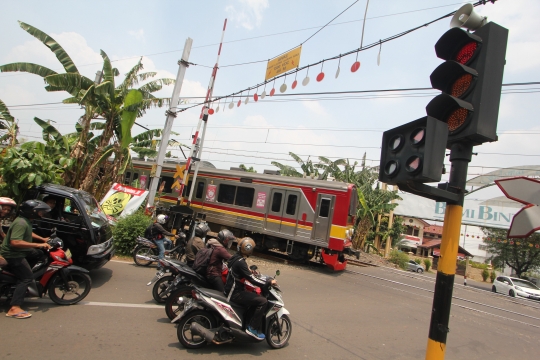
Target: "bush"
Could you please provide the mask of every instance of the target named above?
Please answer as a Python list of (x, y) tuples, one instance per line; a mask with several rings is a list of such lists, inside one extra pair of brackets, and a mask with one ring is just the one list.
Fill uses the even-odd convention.
[(392, 250), (389, 257), (389, 261), (397, 265), (402, 269), (404, 270), (408, 269), (408, 263), (409, 259), (408, 255), (401, 251), (397, 250)]
[(486, 282), (486, 281), (490, 275), (490, 274), (487, 269), (484, 269), (481, 274), (483, 281)]
[(430, 259), (424, 259), (424, 263), (426, 270), (426, 272), (429, 271), (432, 265), (432, 263)]
[(136, 240), (137, 236), (143, 236), (146, 228), (149, 226), (152, 221), (151, 217), (146, 216), (143, 211), (138, 211), (134, 213), (119, 219), (116, 225), (113, 229), (114, 242), (116, 247), (116, 252), (121, 255), (130, 255), (136, 244)]
[(422, 262), (423, 261), (419, 258), (415, 258), (414, 260), (416, 264), (420, 265)]
[(491, 271), (490, 276), (491, 283), (493, 283), (496, 277), (496, 273), (493, 271)]

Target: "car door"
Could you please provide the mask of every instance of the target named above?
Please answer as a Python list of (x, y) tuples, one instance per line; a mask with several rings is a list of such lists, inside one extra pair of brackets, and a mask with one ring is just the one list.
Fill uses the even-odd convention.
[(331, 225), (332, 218), (335, 199), (335, 195), (319, 194), (317, 201), (317, 205), (314, 222), (313, 237), (314, 240), (328, 241), (329, 233)]
[(300, 201), (300, 192), (292, 190), (273, 189), (271, 195), (271, 200), (269, 208), (267, 209), (266, 224), (266, 230), (289, 235), (295, 235), (297, 226)]

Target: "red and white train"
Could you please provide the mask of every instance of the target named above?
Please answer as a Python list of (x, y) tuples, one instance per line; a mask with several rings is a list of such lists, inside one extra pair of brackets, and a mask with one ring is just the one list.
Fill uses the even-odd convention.
[[(225, 170), (215, 169), (212, 164), (203, 162), (199, 170), (190, 206), (197, 212), (206, 214), (206, 219), (212, 231), (216, 232), (223, 228), (228, 228), (238, 237), (249, 236), (255, 240), (258, 249), (265, 250), (275, 249), (287, 253), (292, 260), (309, 260), (315, 258), (323, 262), (332, 270), (344, 270), (347, 262), (343, 254), (358, 254), (352, 247), (351, 239), (358, 200), (358, 194), (354, 185), (345, 183), (281, 176), (273, 174), (261, 174), (235, 170)], [(176, 205), (178, 192), (170, 188), (176, 180), (172, 178), (176, 171), (177, 162), (163, 164), (162, 179), (165, 183), (165, 195), (160, 200), (162, 204)], [(134, 171), (126, 172), (125, 177), (126, 185), (142, 176), (149, 177), (153, 163), (134, 159)], [(192, 186), (191, 179), (184, 192)]]

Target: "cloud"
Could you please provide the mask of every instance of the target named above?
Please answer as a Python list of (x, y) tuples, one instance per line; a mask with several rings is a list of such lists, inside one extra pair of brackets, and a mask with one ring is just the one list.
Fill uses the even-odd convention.
[(317, 101), (302, 101), (302, 104), (312, 113), (321, 116), (328, 116), (327, 112), (321, 104)]
[(237, 0), (238, 5), (228, 5), (225, 9), (231, 21), (237, 25), (235, 26), (240, 26), (250, 30), (260, 26), (262, 22), (264, 10), (269, 7), (268, 0)]
[(136, 30), (132, 30), (128, 31), (128, 34), (136, 39), (136, 40), (145, 42), (144, 41), (145, 39), (144, 33), (144, 29), (141, 28), (141, 29)]

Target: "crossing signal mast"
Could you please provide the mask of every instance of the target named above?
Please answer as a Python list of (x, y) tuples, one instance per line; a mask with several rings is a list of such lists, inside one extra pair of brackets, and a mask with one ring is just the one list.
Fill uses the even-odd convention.
[[(438, 262), (436, 282), (426, 355), (426, 359), (444, 359), (457, 257), (468, 164), (471, 160), (473, 147), (497, 140), (497, 124), (508, 34), (508, 30), (475, 13), (473, 4), (466, 4), (455, 13), (448, 31), (435, 44), (436, 55), (445, 61), (434, 70), (430, 77), (433, 88), (440, 90), (441, 94), (432, 99), (426, 107), (427, 116), (387, 131), (383, 133), (379, 180), (386, 183), (396, 185), (401, 190), (438, 201), (447, 203), (441, 245), (441, 255)], [(446, 149), (450, 150), (451, 167), (449, 181), (435, 187), (424, 184), (441, 180)]]

